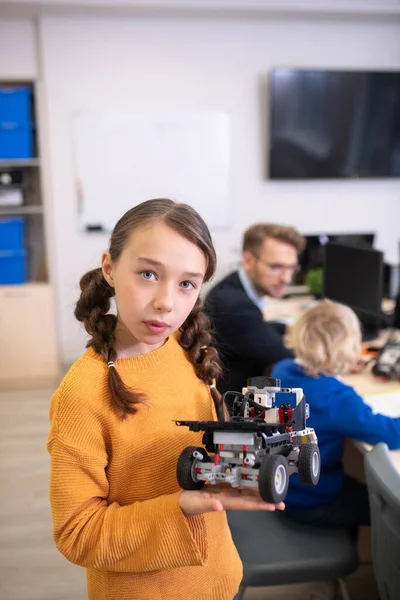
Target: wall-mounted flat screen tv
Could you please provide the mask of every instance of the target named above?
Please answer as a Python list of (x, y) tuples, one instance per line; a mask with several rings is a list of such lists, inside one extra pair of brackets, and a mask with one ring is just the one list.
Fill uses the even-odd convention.
[(271, 71), (270, 86), (269, 160), (269, 178), (274, 179), (376, 178), (400, 177), (400, 72), (387, 72), (320, 70), (278, 68)]

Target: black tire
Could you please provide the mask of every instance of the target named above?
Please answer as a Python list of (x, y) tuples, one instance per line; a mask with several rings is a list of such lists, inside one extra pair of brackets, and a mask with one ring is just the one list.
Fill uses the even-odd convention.
[(283, 501), (287, 494), (289, 482), (288, 464), (286, 458), (278, 453), (264, 458), (261, 463), (259, 471), (259, 492), (261, 497), (265, 502), (274, 503), (274, 504)]
[(319, 482), (321, 461), (320, 460), (320, 453), (318, 445), (313, 443), (309, 443), (300, 445), (298, 464), (298, 473), (301, 483), (308, 485), (315, 485)]
[(189, 446), (182, 451), (177, 462), (176, 475), (179, 486), (184, 490), (199, 490), (203, 488), (205, 484), (205, 481), (197, 481), (195, 478), (195, 474), (194, 470), (198, 461), (193, 455), (193, 451), (197, 451), (202, 454), (205, 461), (208, 457), (208, 455), (204, 448), (199, 447)]

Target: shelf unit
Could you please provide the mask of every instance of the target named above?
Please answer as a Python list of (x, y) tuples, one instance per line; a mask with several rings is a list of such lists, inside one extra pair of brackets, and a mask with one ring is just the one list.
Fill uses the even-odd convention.
[[(17, 160), (19, 159), (8, 160), (4, 160), (0, 159), (0, 169), (7, 169), (16, 167), (20, 168), (31, 167), (40, 167), (40, 162), (38, 158), (33, 158), (31, 159), (25, 159)], [(1, 85), (1, 79), (0, 81), (0, 87)]]
[(14, 207), (4, 206), (0, 206), (0, 216), (19, 215), (27, 215), (42, 214), (43, 210), (43, 206), (37, 205), (39, 206), (24, 206)]
[(2, 205), (0, 198), (0, 218), (12, 216), (23, 216), (25, 220), (25, 247), (27, 251), (27, 280), (25, 284), (7, 285), (0, 285), (0, 388), (19, 387), (19, 388), (52, 385), (58, 381), (60, 370), (57, 340), (53, 288), (49, 280), (45, 222), (46, 213), (43, 198), (43, 177), (41, 155), (41, 130), (38, 107), (39, 101), (38, 93), (39, 83), (35, 80), (20, 80), (0, 79), (0, 86), (29, 86), (32, 91), (32, 120), (34, 128), (34, 152), (32, 158), (19, 160), (0, 160), (0, 174), (14, 170), (20, 170), (22, 174), (22, 190), (24, 202), (18, 206)]
[(32, 94), (32, 107), (31, 112), (34, 135), (33, 139), (34, 157), (27, 159), (20, 159), (0, 160), (0, 175), (12, 171), (20, 171), (22, 175), (22, 182), (23, 206), (3, 206), (0, 193), (0, 217), (21, 216), (25, 217), (25, 247), (27, 251), (27, 282), (41, 282), (48, 281), (48, 272), (46, 256), (46, 251), (42, 186), (40, 151), (40, 141), (38, 120), (36, 86), (34, 81), (30, 80), (13, 81), (0, 79), (0, 87), (30, 86)]

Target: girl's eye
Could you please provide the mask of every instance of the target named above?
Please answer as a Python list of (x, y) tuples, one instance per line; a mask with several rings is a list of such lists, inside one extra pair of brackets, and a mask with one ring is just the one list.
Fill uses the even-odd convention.
[(183, 289), (188, 290), (195, 289), (195, 286), (192, 282), (188, 281), (184, 281), (180, 284)]
[(140, 273), (144, 279), (150, 281), (154, 280), (156, 276), (154, 272), (150, 271), (141, 271)]

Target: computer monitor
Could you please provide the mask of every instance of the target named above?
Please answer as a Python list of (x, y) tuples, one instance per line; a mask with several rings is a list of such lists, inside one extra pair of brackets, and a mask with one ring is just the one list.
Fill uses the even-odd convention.
[[(393, 319), (393, 327), (396, 329), (400, 329), (400, 281), (397, 281), (397, 297), (394, 310)], [(398, 247), (398, 259), (397, 276), (399, 276), (400, 274), (400, 242), (399, 240)]]
[(382, 287), (383, 275), (383, 253), (377, 250), (357, 248), (333, 243), (328, 243), (325, 248), (324, 269), (324, 297), (346, 305), (353, 309), (365, 327), (377, 329), (380, 325), (381, 321)]
[(299, 259), (300, 269), (295, 281), (296, 284), (302, 284), (306, 283), (307, 274), (312, 270), (322, 268), (324, 263), (324, 249), (327, 243), (333, 242), (360, 248), (373, 248), (375, 237), (375, 233), (371, 232), (361, 232), (359, 233), (323, 233), (305, 236), (306, 242), (306, 247)]
[(393, 315), (393, 327), (396, 329), (400, 329), (400, 291), (397, 297), (397, 298)]

